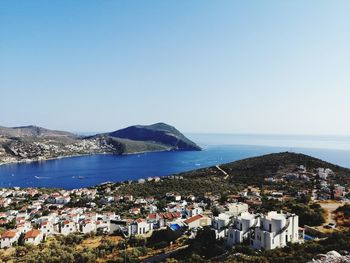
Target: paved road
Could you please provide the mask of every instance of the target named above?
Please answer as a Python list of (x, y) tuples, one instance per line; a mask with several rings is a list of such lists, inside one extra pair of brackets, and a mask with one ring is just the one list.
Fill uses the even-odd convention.
[(229, 173), (228, 175), (219, 165), (216, 165), (216, 168), (220, 171), (225, 175), (224, 179), (227, 179), (229, 177)]

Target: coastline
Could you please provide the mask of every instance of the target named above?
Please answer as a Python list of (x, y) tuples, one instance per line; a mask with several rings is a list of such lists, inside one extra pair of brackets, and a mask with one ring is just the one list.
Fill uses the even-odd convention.
[(68, 158), (79, 157), (94, 155), (107, 154), (114, 154), (105, 152), (103, 153), (89, 153), (85, 154), (67, 155), (55, 157), (53, 157), (42, 159), (30, 159), (13, 161), (0, 163), (0, 166), (5, 165), (10, 165), (17, 164), (28, 163), (42, 162), (56, 160)]
[(150, 153), (162, 152), (181, 151), (181, 150), (164, 149), (166, 150), (146, 151), (134, 152), (130, 153), (126, 153), (118, 154), (110, 152), (98, 152), (94, 153), (78, 154), (65, 155), (56, 157), (52, 157), (43, 159), (29, 159), (12, 161), (8, 162), (4, 162), (0, 163), (0, 166), (6, 165), (10, 165), (28, 163), (42, 162), (56, 160), (68, 158), (80, 157), (96, 155), (111, 155), (124, 156), (141, 154)]

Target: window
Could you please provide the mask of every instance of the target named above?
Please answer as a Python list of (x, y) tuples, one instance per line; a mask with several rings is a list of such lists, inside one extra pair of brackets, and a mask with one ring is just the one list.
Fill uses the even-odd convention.
[(273, 225), (269, 224), (269, 232), (273, 231), (272, 230), (272, 226)]

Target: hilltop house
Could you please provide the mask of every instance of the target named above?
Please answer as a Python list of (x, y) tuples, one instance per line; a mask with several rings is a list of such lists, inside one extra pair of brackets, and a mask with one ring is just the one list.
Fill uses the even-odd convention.
[(279, 247), (284, 247), (289, 242), (295, 243), (303, 241), (303, 232), (299, 232), (298, 219), (297, 215), (288, 213), (286, 214), (273, 211), (265, 215), (256, 215), (248, 213), (243, 213), (239, 216), (235, 218), (234, 223), (230, 228), (228, 232), (227, 242), (227, 246), (231, 247), (237, 244), (242, 243), (244, 239), (249, 239), (251, 246), (256, 249), (273, 249)]
[(226, 244), (229, 247), (242, 243), (244, 239), (248, 239), (249, 235), (251, 232), (251, 230), (260, 225), (260, 220), (259, 215), (255, 215), (248, 212), (245, 212), (235, 218), (233, 223), (230, 227), (228, 231), (228, 234)]
[(25, 243), (33, 244), (34, 245), (38, 245), (43, 239), (43, 235), (40, 230), (36, 229), (31, 229), (33, 230), (28, 231), (25, 235), (24, 239)]
[(248, 212), (248, 208), (249, 208), (248, 204), (244, 203), (237, 202), (239, 203), (230, 203), (226, 205), (226, 206), (228, 210), (227, 214), (229, 214), (231, 216), (237, 216), (242, 213), (244, 212)]
[(185, 208), (185, 213), (187, 217), (193, 217), (202, 213), (203, 213), (203, 209), (200, 207), (196, 205), (192, 205)]
[(48, 221), (45, 221), (40, 223), (40, 227), (39, 229), (44, 236), (49, 236), (55, 234), (54, 224), (53, 226), (52, 222)]
[(253, 242), (252, 246), (257, 249), (273, 249), (279, 247), (284, 247), (289, 242), (295, 243), (300, 241), (299, 236), (299, 224), (298, 226), (299, 218), (297, 215), (288, 213), (287, 214), (279, 213), (273, 211), (265, 215), (260, 218), (260, 227), (256, 227), (254, 235), (252, 240)]
[(212, 227), (217, 230), (220, 230), (228, 226), (230, 222), (230, 215), (229, 215), (225, 213), (220, 213), (218, 216), (213, 218), (212, 223)]
[(135, 220), (135, 221), (130, 219), (124, 220), (112, 220), (109, 225), (109, 233), (113, 233), (120, 232), (125, 236), (139, 235), (143, 235), (153, 230), (153, 223), (152, 221), (148, 221), (145, 219), (138, 218), (140, 219)]
[(131, 234), (141, 235), (145, 234), (152, 230), (153, 230), (153, 225), (152, 223), (148, 223), (145, 219), (138, 219), (134, 221), (134, 226), (136, 226), (136, 228), (131, 228), (133, 229), (133, 233)]
[(227, 231), (227, 227), (230, 223), (231, 219), (230, 215), (226, 213), (220, 213), (218, 216), (213, 218), (212, 223), (212, 227), (214, 228), (216, 235), (216, 237), (217, 239), (226, 237)]
[(59, 233), (63, 235), (66, 235), (77, 232), (78, 230), (76, 226), (76, 223), (68, 220), (65, 220), (59, 224)]
[(86, 234), (93, 232), (96, 232), (96, 223), (94, 222), (90, 219), (85, 219), (80, 222), (79, 229), (81, 233)]
[(17, 230), (7, 230), (1, 235), (0, 248), (5, 248), (12, 247), (13, 244), (18, 241), (20, 234), (21, 233)]
[(200, 227), (209, 226), (211, 225), (211, 218), (208, 217), (204, 215), (200, 214), (199, 214), (185, 220), (184, 223), (188, 228), (189, 229)]

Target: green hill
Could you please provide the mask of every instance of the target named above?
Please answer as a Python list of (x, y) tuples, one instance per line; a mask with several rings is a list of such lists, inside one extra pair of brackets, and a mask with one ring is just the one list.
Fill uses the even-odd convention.
[(108, 133), (98, 134), (94, 136), (82, 137), (68, 132), (51, 130), (35, 126), (26, 126), (9, 128), (7, 127), (0, 127), (0, 164), (5, 163), (10, 163), (22, 161), (30, 161), (43, 160), (67, 156), (106, 153), (118, 154), (119, 155), (143, 152), (162, 151), (187, 150), (200, 150), (200, 147), (188, 139), (175, 128), (164, 123), (158, 123), (153, 125), (145, 126), (138, 125)]

